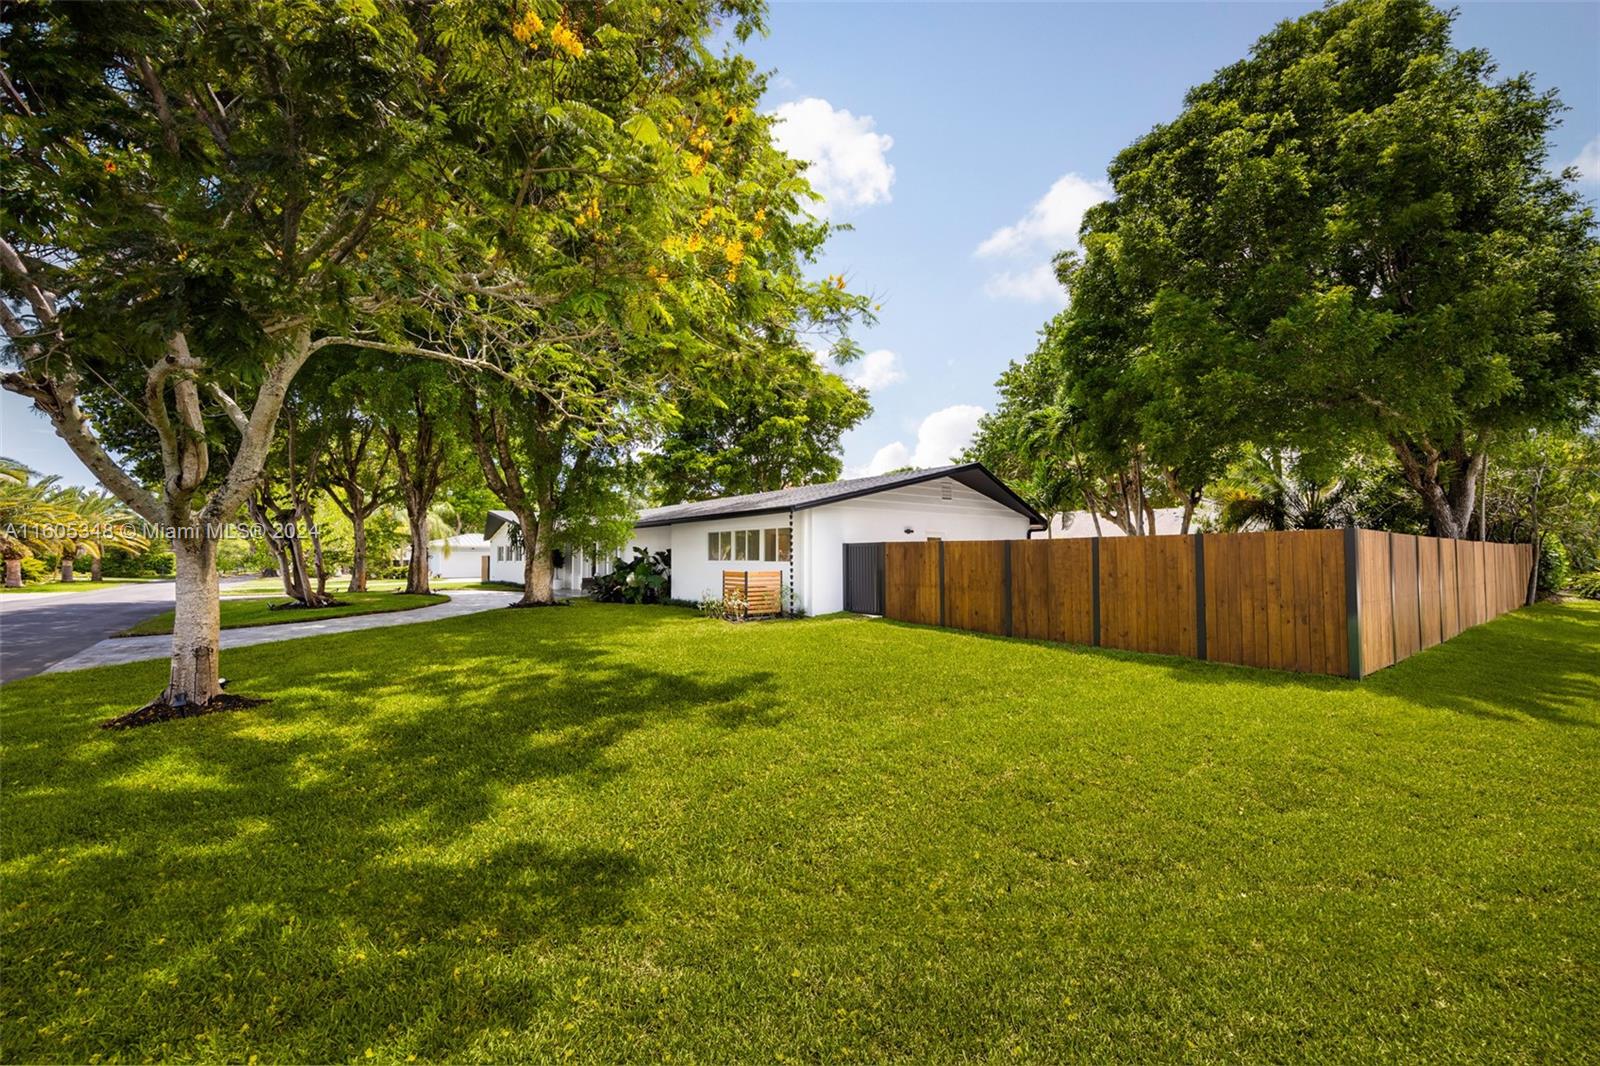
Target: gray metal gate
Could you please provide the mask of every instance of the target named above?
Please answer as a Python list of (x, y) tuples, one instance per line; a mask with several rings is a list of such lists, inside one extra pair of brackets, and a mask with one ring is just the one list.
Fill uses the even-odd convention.
[(844, 610), (852, 612), (876, 615), (884, 614), (885, 545), (881, 542), (867, 543), (848, 543), (844, 545)]

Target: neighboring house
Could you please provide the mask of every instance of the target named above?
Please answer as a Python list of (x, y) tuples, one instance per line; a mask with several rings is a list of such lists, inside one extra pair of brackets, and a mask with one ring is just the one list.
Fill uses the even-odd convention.
[[(843, 545), (852, 542), (1023, 539), (1046, 528), (1045, 519), (980, 464), (970, 463), (642, 510), (624, 554), (631, 556), (633, 549), (671, 550), (671, 597), (693, 601), (707, 595), (720, 596), (723, 570), (781, 571), (798, 607), (814, 615), (843, 610)], [(484, 534), (497, 553), (489, 565), (497, 579), (509, 567), (521, 581), (521, 560), (504, 561), (504, 554), (516, 555), (508, 532), (517, 520), (510, 512), (491, 512)], [(557, 587), (578, 588), (584, 578), (609, 571), (611, 562), (580, 551), (567, 554), (557, 572)]]
[[(508, 510), (491, 510), (486, 519), (484, 541), (488, 549), (488, 572), (490, 580), (522, 584), (524, 580), (525, 548), (519, 538), (513, 540), (512, 533), (519, 525), (516, 515)], [(552, 583), (555, 590), (576, 591), (582, 589), (585, 581), (610, 572), (616, 554), (592, 548), (558, 550)]]
[[(1056, 515), (1051, 521), (1048, 536), (1056, 538), (1091, 538), (1097, 536), (1094, 519), (1089, 511), (1074, 511)], [(1155, 528), (1149, 532), (1161, 535), (1182, 533), (1183, 508), (1179, 507), (1155, 509)], [(1099, 535), (1108, 538), (1128, 536), (1121, 528), (1102, 516), (1099, 521)], [(1195, 532), (1200, 516), (1197, 512), (1191, 523), (1190, 532)]]
[(433, 540), (429, 542), (429, 572), (432, 577), (455, 579), (482, 580), (488, 575), (483, 562), (490, 556), (491, 548), (483, 536), (475, 533), (465, 533), (443, 540)]

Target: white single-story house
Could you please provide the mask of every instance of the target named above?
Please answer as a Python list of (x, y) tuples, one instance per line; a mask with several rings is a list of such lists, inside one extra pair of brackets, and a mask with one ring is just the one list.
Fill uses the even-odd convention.
[[(1048, 535), (1055, 538), (1092, 538), (1098, 536), (1112, 538), (1128, 536), (1123, 530), (1102, 516), (1099, 522), (1099, 533), (1096, 532), (1094, 516), (1085, 509), (1057, 514), (1052, 519)], [(1155, 526), (1151, 532), (1159, 535), (1180, 534), (1183, 524), (1183, 509), (1179, 507), (1154, 508)], [(1200, 516), (1197, 512), (1191, 523), (1190, 532), (1194, 532)]]
[[(865, 542), (1024, 539), (1047, 528), (1045, 519), (979, 463), (968, 463), (641, 510), (623, 557), (631, 557), (635, 549), (671, 552), (671, 597), (691, 601), (721, 594), (723, 570), (780, 571), (796, 606), (814, 615), (844, 609), (844, 544)], [(522, 564), (509, 537), (517, 518), (509, 512), (494, 511), (486, 522), (485, 537), (495, 552), (489, 564), (493, 578), (520, 581)], [(565, 553), (556, 577), (557, 588), (579, 589), (584, 579), (609, 572), (611, 560), (577, 551)]]
[(467, 533), (440, 540), (429, 541), (428, 563), (430, 576), (438, 578), (473, 580), (484, 580), (488, 574), (483, 564), (493, 550), (482, 535), (475, 533)]

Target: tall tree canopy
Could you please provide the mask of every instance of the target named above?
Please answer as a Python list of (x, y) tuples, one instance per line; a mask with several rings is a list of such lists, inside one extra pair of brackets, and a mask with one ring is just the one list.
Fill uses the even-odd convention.
[(1347, 0), (1276, 27), (1243, 59), (1189, 92), (1183, 112), (1119, 154), (1109, 170), (1116, 195), (1084, 217), (1082, 262), (1066, 272), (1072, 295), (1063, 346), (1079, 375), (1104, 379), (1098, 387), (1148, 427), (1171, 426), (1192, 452), (1245, 442), (1314, 454), (1378, 443), (1392, 451), (1442, 535), (1461, 535), (1473, 510), (1475, 479), (1496, 436), (1534, 425), (1573, 422), (1595, 401), (1600, 355), (1600, 249), (1572, 179), (1548, 172), (1546, 139), (1562, 107), (1553, 92), (1539, 92), (1526, 74), (1498, 80), (1489, 55), (1450, 45), (1451, 14), (1420, 0)]
[(702, 388), (684, 388), (676, 406), (678, 414), (658, 446), (646, 459), (653, 497), (664, 504), (775, 490), (786, 486), (833, 481), (841, 475), (841, 436), (872, 413), (866, 390), (852, 385), (822, 365), (802, 346), (771, 350), (729, 368), (714, 393)]
[[(9, 160), (0, 183), (0, 314), (7, 338), (5, 388), (28, 397), (108, 490), (171, 537), (178, 559), (177, 609), (168, 702), (205, 704), (219, 692), (216, 549), (221, 530), (252, 492), (271, 447), (280, 406), (294, 376), (318, 347), (359, 320), (384, 256), (369, 255), (409, 224), (420, 183), (413, 181), (433, 150), (432, 67), (418, 24), (424, 10), (400, 5), (271, 3), (160, 5), (7, 5), (3, 121)], [(90, 414), (96, 399), (130, 408), (152, 438), (158, 477), (141, 479), (137, 460), (108, 450)], [(216, 446), (219, 420), (237, 437), (232, 453)]]

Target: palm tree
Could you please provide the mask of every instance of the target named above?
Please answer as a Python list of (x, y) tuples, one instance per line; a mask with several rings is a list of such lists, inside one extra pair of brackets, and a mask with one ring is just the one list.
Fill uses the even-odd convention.
[(1221, 529), (1232, 532), (1252, 529), (1295, 530), (1336, 528), (1355, 520), (1359, 499), (1359, 484), (1345, 475), (1321, 479), (1305, 468), (1298, 456), (1273, 450), (1249, 455), (1219, 481), (1214, 492)]
[(73, 567), (76, 556), (81, 553), (88, 554), (92, 561), (91, 581), (100, 581), (104, 548), (113, 547), (136, 553), (146, 550), (150, 541), (137, 530), (137, 518), (113, 496), (68, 487), (58, 493), (62, 503), (76, 513), (77, 521), (68, 529), (69, 535), (63, 541), (60, 579), (64, 582), (74, 581)]
[(53, 555), (64, 551), (66, 536), (78, 518), (77, 512), (60, 500), (55, 477), (35, 480), (37, 473), (12, 459), (0, 458), (0, 555), (4, 561), (4, 582), (6, 587), (17, 588), (23, 585), (21, 566), (23, 560), (39, 555)]

